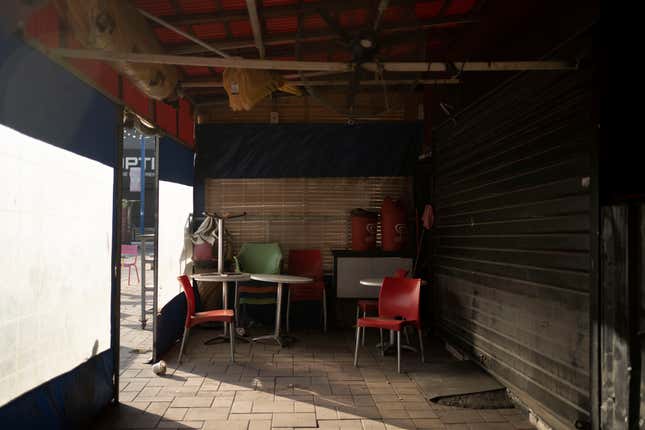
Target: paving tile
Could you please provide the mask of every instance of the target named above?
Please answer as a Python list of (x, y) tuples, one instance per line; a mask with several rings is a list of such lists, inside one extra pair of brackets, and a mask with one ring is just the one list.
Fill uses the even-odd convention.
[(294, 412), (294, 401), (278, 401), (274, 402), (270, 401), (253, 401), (252, 412), (256, 413), (269, 412), (273, 413), (276, 412)]
[(478, 412), (486, 422), (508, 422), (508, 418), (501, 414), (496, 410), (478, 410)]
[(165, 420), (182, 420), (186, 414), (186, 413), (188, 409), (186, 408), (178, 408), (170, 407), (166, 409), (166, 410), (163, 417)]
[(446, 424), (471, 423), (477, 423), (484, 422), (484, 420), (478, 412), (473, 410), (462, 410), (458, 411), (451, 411), (438, 414), (442, 422)]
[(427, 405), (425, 409), (419, 409), (407, 410), (408, 415), (412, 418), (414, 419), (421, 418), (436, 418), (438, 417), (436, 413), (428, 406)]
[(320, 421), (318, 423), (319, 428), (329, 430), (362, 430), (362, 424), (360, 420), (326, 420)]
[(271, 430), (271, 420), (261, 420), (256, 421), (250, 421), (248, 426), (248, 430)]
[(245, 420), (236, 420), (232, 421), (228, 420), (206, 420), (203, 427), (204, 430), (247, 430), (249, 425), (249, 421)]
[(272, 421), (272, 427), (291, 427), (295, 428), (308, 427), (316, 427), (317, 425), (316, 417), (314, 413), (274, 413)]
[[(253, 402), (251, 401), (237, 400), (232, 403), (231, 412), (232, 413), (251, 413), (252, 407)], [(217, 399), (214, 401), (217, 402)]]
[(379, 409), (382, 418), (385, 419), (406, 419), (410, 418), (410, 416), (406, 410), (402, 409)]
[(194, 429), (202, 429), (204, 422), (202, 421), (160, 421), (157, 428), (170, 429), (179, 429), (183, 430)]
[(383, 419), (386, 426), (386, 430), (405, 430), (416, 429), (415, 424), (412, 419)]
[(414, 418), (413, 421), (417, 429), (444, 429), (445, 427), (444, 422), (443, 424), (439, 418)]
[(384, 424), (382, 420), (366, 419), (361, 420), (363, 430), (386, 430), (385, 424)]
[(468, 424), (468, 429), (471, 430), (515, 430), (515, 428), (512, 424), (508, 423), (494, 422), (487, 422), (489, 423), (484, 423)]
[(214, 399), (211, 395), (207, 397), (177, 397), (171, 402), (171, 407), (178, 407), (201, 408), (209, 408), (212, 404)]
[(229, 413), (229, 408), (209, 408), (198, 407), (194, 408), (189, 408), (185, 416), (185, 420), (205, 420), (222, 419), (227, 420)]
[(336, 407), (319, 406), (315, 406), (315, 412), (317, 420), (338, 420), (338, 413)]
[(269, 413), (255, 413), (235, 414), (231, 413), (229, 416), (229, 420), (238, 420), (242, 419), (252, 421), (263, 421), (272, 419), (273, 414)]

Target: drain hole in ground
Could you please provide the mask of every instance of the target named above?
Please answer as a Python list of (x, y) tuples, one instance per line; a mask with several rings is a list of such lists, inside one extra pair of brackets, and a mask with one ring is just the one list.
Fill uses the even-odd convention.
[(514, 408), (514, 405), (511, 400), (506, 389), (500, 389), (484, 392), (437, 397), (430, 399), (433, 402), (441, 405), (473, 409), (503, 409)]

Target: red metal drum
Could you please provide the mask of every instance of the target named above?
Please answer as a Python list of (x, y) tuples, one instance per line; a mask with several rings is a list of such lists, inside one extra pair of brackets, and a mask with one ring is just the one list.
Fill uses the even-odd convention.
[(360, 251), (364, 251), (376, 248), (377, 217), (377, 213), (367, 211), (360, 209), (356, 209), (351, 212), (352, 240), (352, 250)]
[(383, 251), (398, 251), (404, 248), (407, 242), (408, 234), (406, 215), (405, 209), (400, 200), (394, 201), (389, 197), (386, 197), (382, 203), (381, 212), (381, 225), (382, 247)]

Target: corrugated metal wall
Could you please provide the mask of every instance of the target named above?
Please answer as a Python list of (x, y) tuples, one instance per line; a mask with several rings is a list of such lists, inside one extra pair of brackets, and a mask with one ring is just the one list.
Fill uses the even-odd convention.
[(433, 267), (437, 294), (440, 298), (439, 324), (446, 337), (478, 357), (485, 366), (555, 427), (572, 428), (577, 419), (589, 421), (590, 399), (590, 284), (591, 220), (590, 178), (593, 131), (589, 116), (591, 92), (588, 73), (579, 72), (524, 74), (456, 117), (456, 122), (445, 123), (434, 135), (435, 206), (437, 221), (434, 233)]

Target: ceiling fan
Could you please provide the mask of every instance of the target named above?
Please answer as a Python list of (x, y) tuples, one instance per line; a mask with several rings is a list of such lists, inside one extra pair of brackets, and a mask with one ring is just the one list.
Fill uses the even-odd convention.
[[(337, 111), (346, 115), (351, 118), (358, 115), (355, 109), (356, 96), (359, 91), (361, 81), (367, 71), (362, 67), (364, 63), (377, 63), (377, 76), (382, 77), (383, 70), (378, 70), (378, 54), (381, 46), (379, 32), (383, 14), (389, 5), (389, 0), (380, 0), (373, 14), (374, 20), (371, 24), (351, 34), (341, 27), (337, 17), (332, 16), (327, 9), (320, 7), (317, 12), (331, 30), (335, 32), (339, 38), (338, 43), (350, 51), (350, 75), (348, 79), (348, 86), (346, 102), (344, 109), (333, 108)], [(317, 96), (315, 89), (308, 85), (307, 76), (300, 71), (300, 77), (305, 87), (313, 97)], [(387, 95), (387, 89), (383, 81), (385, 110), (388, 110)], [(297, 36), (296, 45), (296, 56), (299, 57), (300, 44)]]

